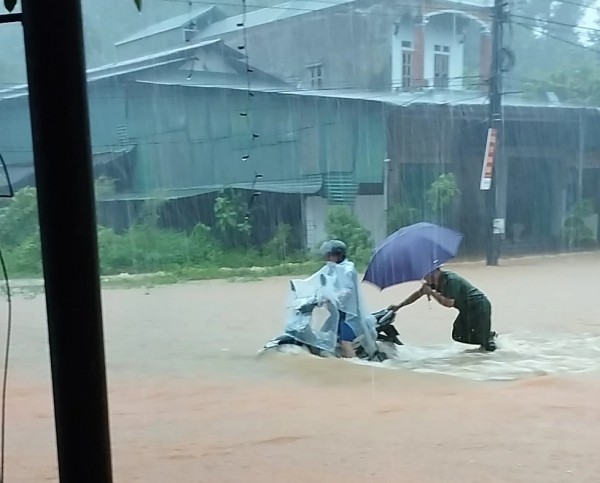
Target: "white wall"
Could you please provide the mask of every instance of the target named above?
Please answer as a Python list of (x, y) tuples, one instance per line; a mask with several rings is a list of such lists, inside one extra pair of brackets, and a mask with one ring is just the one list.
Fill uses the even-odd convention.
[(328, 208), (328, 203), (326, 199), (319, 196), (310, 196), (305, 199), (305, 213), (304, 211), (306, 227), (306, 248), (311, 249), (316, 248), (321, 243), (326, 240), (327, 235), (325, 226)]
[[(460, 26), (464, 24), (464, 20), (454, 15), (444, 15), (439, 17), (432, 17), (425, 27), (424, 76), (429, 86), (433, 87), (435, 45), (442, 45), (450, 47), (449, 72), (449, 88), (453, 90), (462, 90), (464, 80), (460, 79), (464, 74), (464, 46), (461, 42), (462, 36)], [(414, 52), (414, 25), (408, 21), (404, 21), (398, 24), (396, 33), (392, 32), (392, 88), (400, 88), (402, 76), (402, 41), (410, 41)]]
[(362, 226), (368, 230), (371, 234), (372, 239), (376, 246), (386, 238), (386, 215), (384, 209), (384, 199), (383, 195), (364, 195), (357, 196), (353, 212), (357, 215)]
[[(369, 231), (375, 244), (379, 244), (386, 236), (386, 218), (384, 210), (383, 195), (364, 195), (362, 196), (357, 196), (354, 207), (354, 212), (357, 216), (362, 226)], [(318, 196), (313, 196), (305, 198), (305, 209), (304, 213), (306, 226), (306, 245), (308, 249), (318, 248), (321, 243), (327, 239), (326, 222), (328, 211), (328, 203), (326, 199)]]
[(457, 16), (444, 16), (442, 17), (433, 17), (425, 28), (424, 77), (428, 80), (429, 86), (433, 86), (434, 82), (434, 65), (435, 45), (442, 45), (450, 47), (449, 74), (449, 89), (454, 90), (463, 90), (463, 83), (461, 78), (464, 74), (464, 44), (461, 43), (461, 33), (458, 27), (459, 19), (456, 19), (456, 23), (452, 20)]

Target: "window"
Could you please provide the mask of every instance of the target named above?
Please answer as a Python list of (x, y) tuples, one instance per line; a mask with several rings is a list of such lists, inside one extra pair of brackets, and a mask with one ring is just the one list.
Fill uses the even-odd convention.
[(434, 50), (434, 87), (439, 88), (448, 88), (449, 84), (449, 68), (450, 48), (447, 46), (435, 45)]
[(316, 64), (308, 67), (309, 71), (310, 82), (311, 88), (316, 89), (322, 89), (323, 69), (321, 64)]
[(410, 41), (402, 41), (402, 71), (401, 84), (402, 88), (406, 90), (411, 87), (412, 67), (412, 60), (413, 56), (412, 45)]

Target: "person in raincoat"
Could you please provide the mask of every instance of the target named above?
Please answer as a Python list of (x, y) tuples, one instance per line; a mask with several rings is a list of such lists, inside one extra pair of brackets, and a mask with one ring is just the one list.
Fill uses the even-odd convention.
[(443, 271), (438, 268), (425, 277), (425, 282), (419, 290), (415, 292), (399, 304), (390, 306), (390, 309), (396, 311), (415, 302), (424, 296), (435, 299), (439, 304), (445, 307), (458, 309), (459, 313), (453, 324), (452, 337), (455, 341), (466, 344), (480, 345), (482, 350), (492, 352), (496, 350), (495, 339), (497, 335), (491, 328), (491, 304), (486, 296), (464, 278), (450, 271)]
[(368, 312), (359, 289), (358, 275), (354, 264), (346, 257), (347, 249), (345, 243), (339, 240), (330, 240), (322, 245), (320, 251), (327, 263), (330, 272), (335, 275), (334, 279), (338, 281), (337, 291), (339, 307), (338, 340), (340, 344), (342, 358), (352, 358), (356, 356), (353, 344), (357, 338), (361, 338), (361, 344), (371, 359), (378, 355), (378, 348), (376, 342), (375, 318)]

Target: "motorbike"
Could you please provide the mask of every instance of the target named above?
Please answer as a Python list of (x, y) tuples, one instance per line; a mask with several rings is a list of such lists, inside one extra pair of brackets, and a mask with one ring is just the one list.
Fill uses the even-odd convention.
[[(289, 319), (285, 325), (284, 333), (268, 341), (259, 352), (260, 355), (273, 350), (283, 351), (291, 346), (304, 348), (313, 355), (321, 357), (340, 357), (337, 341), (338, 310), (332, 295), (318, 290), (300, 293), (299, 285), (307, 282), (303, 281), (291, 281), (290, 286), (292, 297)], [(398, 331), (394, 325), (396, 313), (388, 308), (372, 313), (375, 323), (375, 329), (377, 336), (377, 351), (369, 353), (363, 342), (363, 337), (357, 337), (353, 343), (354, 349), (357, 357), (366, 360), (381, 362), (389, 358), (396, 348), (403, 345)], [(324, 308), (329, 313), (325, 321), (319, 322), (316, 312)], [(321, 273), (320, 278), (320, 288), (328, 286), (326, 278)]]

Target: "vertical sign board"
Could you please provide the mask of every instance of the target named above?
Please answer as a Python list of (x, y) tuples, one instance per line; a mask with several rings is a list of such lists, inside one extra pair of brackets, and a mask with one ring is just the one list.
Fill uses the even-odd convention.
[(491, 189), (494, 162), (496, 151), (497, 130), (491, 127), (488, 131), (485, 154), (484, 157), (482, 173), (481, 177), (480, 190), (486, 191)]

